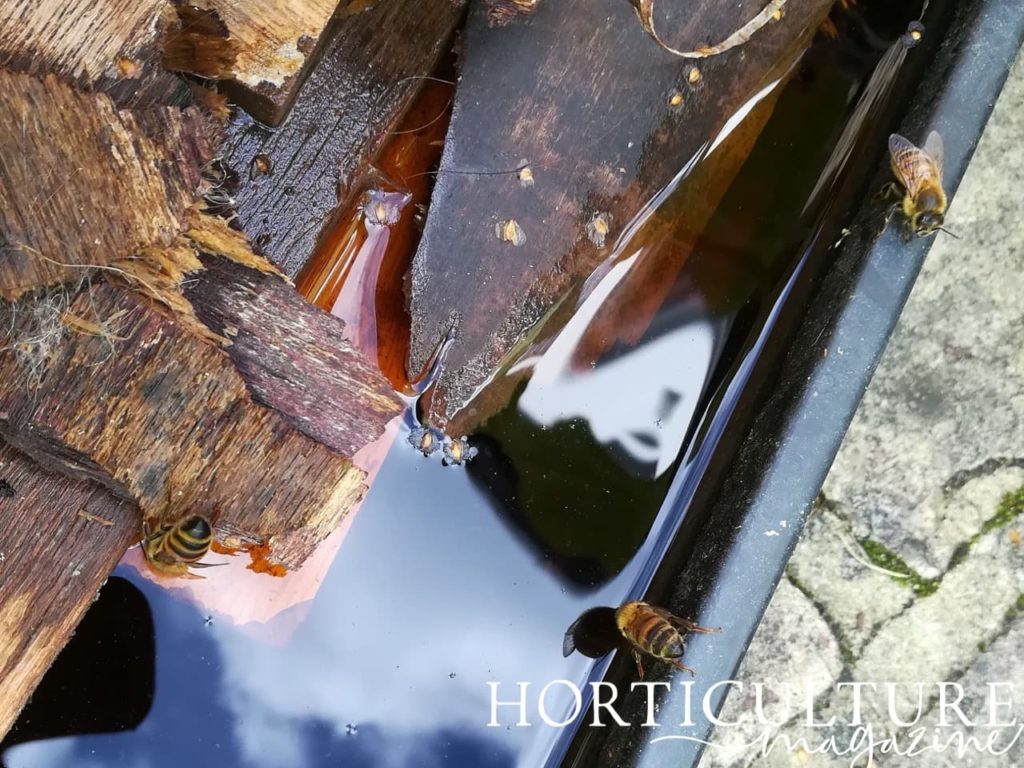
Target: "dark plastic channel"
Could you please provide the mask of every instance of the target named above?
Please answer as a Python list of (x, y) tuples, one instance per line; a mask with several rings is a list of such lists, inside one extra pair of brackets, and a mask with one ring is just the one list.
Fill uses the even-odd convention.
[[(871, 161), (879, 170), (870, 181), (840, 195), (851, 232), (808, 284), (806, 295), (787, 300), (790, 316), (778, 318), (766, 343), (773, 351), (762, 357), (742, 405), (750, 425), (734, 451), (718, 451), (692, 500), (676, 489), (673, 503), (708, 509), (695, 544), (670, 550), (647, 591), (647, 598), (687, 615), (727, 626), (720, 635), (691, 637), (685, 663), (700, 670), (690, 694), (696, 703), (715, 682), (732, 679), (778, 583), (858, 405), (880, 359), (930, 247), (932, 237), (906, 242), (894, 225), (878, 236), (879, 211), (867, 191), (880, 188), (889, 175), (883, 140), (890, 131), (921, 138), (935, 128), (945, 139), (945, 186), (951, 195), (959, 184), (1024, 37), (1024, 4), (1018, 0), (976, 0), (933, 5), (923, 17), (928, 31), (920, 52), (912, 52), (887, 98), (891, 108), (860, 144), (869, 147), (856, 162)], [(667, 716), (655, 735), (685, 734), (690, 740), (652, 742), (652, 730), (641, 727), (647, 707), (645, 693), (626, 694), (632, 661), (620, 653), (604, 678), (618, 683), (624, 697), (615, 706), (632, 727), (581, 728), (561, 765), (569, 767), (689, 768), (696, 765), (713, 728), (693, 705), (695, 725), (684, 729), (674, 725), (680, 718)], [(682, 686), (691, 677), (674, 672), (672, 692), (660, 701), (660, 712), (683, 713)], [(713, 699), (716, 713), (722, 706), (727, 690), (720, 687)]]

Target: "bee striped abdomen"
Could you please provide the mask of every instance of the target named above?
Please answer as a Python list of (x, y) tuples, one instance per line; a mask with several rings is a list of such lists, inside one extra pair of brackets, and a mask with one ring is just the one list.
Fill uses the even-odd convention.
[(659, 626), (652, 629), (645, 644), (653, 655), (662, 658), (674, 658), (684, 654), (680, 636), (677, 630), (666, 622), (662, 621)]
[(164, 547), (175, 557), (186, 562), (195, 562), (201, 559), (209, 550), (212, 540), (212, 531), (209, 524), (204, 518), (194, 515), (173, 528), (164, 539)]

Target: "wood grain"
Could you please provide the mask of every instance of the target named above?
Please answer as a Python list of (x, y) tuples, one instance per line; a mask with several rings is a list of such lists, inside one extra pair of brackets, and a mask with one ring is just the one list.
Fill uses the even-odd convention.
[[(280, 414), (253, 401), (243, 380), (222, 348), (196, 335), (132, 290), (102, 281), (81, 286), (69, 302), (69, 313), (107, 329), (104, 335), (69, 330), (54, 346), (36, 386), (27, 380), (22, 362), (10, 351), (0, 355), (0, 434), (47, 467), (103, 484), (119, 497), (136, 501), (144, 515), (173, 521), (190, 509), (210, 516), (221, 536), (236, 535), (244, 541), (258, 542), (275, 535), (272, 558), (292, 567), (302, 562), (316, 544), (338, 525), (346, 510), (361, 496), (363, 473), (351, 465), (349, 458), (306, 436)], [(29, 311), (16, 316), (11, 336), (35, 334)], [(377, 436), (363, 434), (365, 443)]]
[(28, 75), (0, 72), (0, 94), (5, 107), (0, 112), (0, 259), (0, 297), (12, 299), (31, 288), (67, 280), (81, 275), (81, 265), (106, 265), (150, 244), (167, 244), (184, 228), (186, 209), (194, 202), (203, 164), (214, 154), (220, 127), (194, 109), (160, 108), (120, 112), (105, 94), (82, 94), (50, 75), (40, 80)]
[(338, 0), (248, 0), (242, 3), (231, 0), (200, 0), (197, 5), (217, 11), (238, 49), (228, 90), (234, 101), (267, 125), (279, 125), (287, 115), (303, 82), (308, 66), (317, 59), (322, 38), (338, 5)]
[[(763, 29), (746, 44), (697, 65), (666, 53), (646, 34), (625, 0), (542, 2), (531, 16), (514, 18), (506, 26), (490, 27), (484, 7), (475, 7), (467, 26), (462, 78), (424, 234), (413, 264), (410, 298), (413, 325), (409, 369), (418, 371), (453, 318), (458, 319), (458, 334), (433, 403), (432, 418), (441, 425), (450, 420), (516, 347), (529, 339), (560, 302), (583, 289), (584, 281), (600, 266), (634, 254), (621, 234), (650, 211), (645, 206), (696, 158), (713, 165), (719, 160), (709, 147), (733, 130), (727, 121), (774, 81), (784, 77), (831, 6), (826, 0), (791, 0), (782, 20)], [(725, 6), (706, 1), (691, 3), (666, 3), (669, 19), (658, 18), (658, 27), (679, 46), (724, 38), (764, 5), (753, 1)], [(520, 247), (495, 236), (495, 224), (514, 218), (526, 236)], [(588, 234), (587, 225), (600, 213), (611, 223), (603, 243)], [(525, 163), (531, 166), (533, 185), (523, 185), (515, 171)], [(460, 431), (487, 414), (480, 412), (462, 419)], [(665, 271), (660, 266), (650, 272), (653, 289)], [(704, 205), (690, 224), (698, 234)], [(728, 169), (737, 167), (736, 157), (723, 158)], [(677, 260), (685, 259), (685, 249), (676, 251)]]
[[(345, 205), (360, 189), (369, 164), (420, 87), (422, 78), (431, 74), (448, 48), (454, 29), (462, 17), (466, 0), (419, 0), (415, 2), (380, 2), (361, 13), (340, 17), (319, 63), (304, 85), (285, 125), (273, 131), (242, 114), (230, 128), (224, 152), (225, 161), (238, 173), (242, 182), (236, 196), (239, 223), (251, 240), (290, 276), (295, 277), (312, 254), (318, 237), (334, 208)], [(250, 172), (257, 157), (264, 158), (271, 171), (257, 175)]]
[(127, 547), (139, 539), (139, 518), (134, 505), (118, 498), (97, 485), (46, 472), (0, 440), (0, 479), (13, 488), (13, 496), (0, 495), (0, 691), (0, 739), (9, 730), (17, 715), (95, 597), (98, 590)]
[(0, 68), (41, 76), (49, 74), (84, 91), (106, 92), (119, 107), (165, 105), (185, 105), (190, 103), (189, 88), (180, 78), (164, 70), (160, 63), (158, 44), (162, 12), (168, 5), (166, 0), (7, 0), (0, 5)]

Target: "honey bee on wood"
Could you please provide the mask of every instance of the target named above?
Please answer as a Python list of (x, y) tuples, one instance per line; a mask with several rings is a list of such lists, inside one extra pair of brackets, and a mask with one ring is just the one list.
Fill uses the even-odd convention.
[(194, 578), (202, 578), (190, 573), (189, 568), (211, 567), (224, 564), (199, 563), (209, 550), (213, 539), (211, 523), (203, 516), (194, 514), (186, 517), (174, 524), (164, 524), (156, 529), (151, 528), (148, 522), (144, 522), (142, 547), (145, 558), (151, 568), (161, 574), (173, 576), (188, 576)]
[[(889, 150), (892, 170), (899, 183), (890, 185), (889, 193), (902, 194), (901, 208), (912, 233), (920, 237), (931, 235), (940, 230), (957, 237), (943, 226), (948, 202), (942, 184), (943, 144), (940, 134), (933, 130), (927, 137), (924, 148), (919, 148), (898, 134), (892, 134), (889, 139)], [(903, 186), (903, 192), (899, 193), (899, 186)]]
[(632, 601), (621, 605), (615, 612), (616, 625), (621, 633), (631, 645), (639, 676), (645, 676), (640, 654), (646, 654), (695, 675), (695, 670), (683, 664), (681, 660), (685, 650), (684, 633), (715, 633), (721, 629), (704, 627), (674, 615), (668, 611), (640, 601)]

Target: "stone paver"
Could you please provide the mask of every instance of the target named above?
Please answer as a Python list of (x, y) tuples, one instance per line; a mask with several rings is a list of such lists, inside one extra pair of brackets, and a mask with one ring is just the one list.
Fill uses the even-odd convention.
[[(929, 728), (940, 721), (938, 682), (961, 685), (966, 694), (960, 708), (973, 721), (988, 720), (988, 683), (1014, 685), (1017, 716), (1024, 720), (1024, 517), (996, 516), (1005, 500), (1024, 486), (1024, 197), (1024, 57), (1019, 58), (946, 220), (962, 239), (938, 237), (823, 489), (826, 500), (809, 524), (739, 674), (742, 681), (800, 680), (806, 671), (826, 669), (833, 683), (816, 688), (815, 720), (839, 717), (834, 727), (810, 729), (794, 718), (776, 730), (792, 742), (808, 736), (812, 745), (831, 735), (841, 744), (853, 735), (851, 689), (836, 691), (839, 682), (926, 684), (917, 725)], [(740, 755), (709, 747), (701, 767), (832, 768), (850, 765), (851, 757), (838, 758), (780, 746), (765, 758), (750, 750)], [(908, 757), (874, 754), (876, 768), (927, 768), (950, 765), (989, 768), (1024, 765), (1024, 730), (1011, 752), (999, 755), (950, 751)], [(914, 730), (893, 723), (885, 692), (865, 695), (863, 714), (877, 738), (908, 739)], [(724, 716), (740, 718), (747, 728), (719, 728), (715, 744), (734, 745), (756, 736), (749, 695), (728, 700)], [(909, 717), (918, 711), (914, 688), (900, 687), (893, 698), (896, 716)], [(807, 642), (797, 645), (786, 626), (798, 619), (813, 629)], [(837, 650), (841, 664), (822, 663), (825, 648)], [(989, 730), (978, 726), (965, 732), (984, 741)], [(1001, 732), (1002, 745), (1012, 740), (1015, 728)], [(947, 739), (955, 728), (938, 730)], [(908, 576), (894, 579), (885, 570)]]

